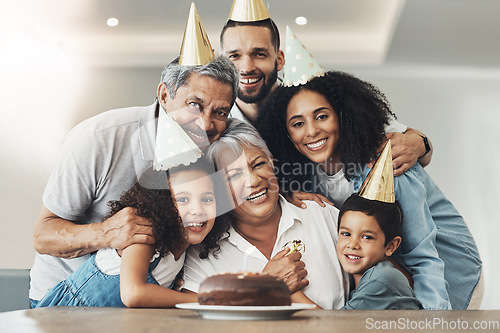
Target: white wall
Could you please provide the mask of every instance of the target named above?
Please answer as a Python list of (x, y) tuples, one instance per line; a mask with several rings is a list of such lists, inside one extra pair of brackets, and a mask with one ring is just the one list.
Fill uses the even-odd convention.
[[(478, 245), (485, 266), (486, 288), (483, 307), (500, 309), (500, 300), (494, 295), (500, 295), (500, 288), (496, 282), (500, 280), (500, 270), (494, 258), (500, 232), (499, 219), (495, 213), (500, 201), (499, 194), (500, 182), (495, 172), (500, 168), (500, 142), (497, 127), (500, 122), (500, 75), (496, 73), (447, 69), (442, 68), (410, 70), (400, 69), (359, 70), (354, 73), (380, 87), (388, 97), (401, 122), (427, 134), (433, 143), (435, 151), (432, 164), (426, 169), (444, 192), (466, 219)], [(0, 268), (30, 268), (34, 254), (32, 246), (32, 230), (34, 221), (41, 206), (41, 195), (52, 165), (52, 160), (60, 147), (64, 134), (75, 124), (83, 119), (110, 108), (134, 105), (147, 105), (153, 101), (161, 68), (146, 68), (142, 69), (107, 69), (84, 71), (83, 79), (67, 78), (65, 85), (80, 86), (63, 105), (54, 103), (54, 96), (37, 95), (36, 99), (26, 98), (27, 102), (22, 104), (9, 103), (0, 99), (0, 108), (2, 120), (0, 142), (0, 159), (1, 191), (0, 210), (2, 214), (2, 232), (0, 236)], [(45, 113), (53, 117), (50, 121), (43, 120)], [(6, 127), (4, 119), (16, 120)], [(2, 84), (5, 92), (7, 86)]]
[(150, 105), (154, 100), (162, 68), (142, 68), (138, 69), (81, 69), (79, 75), (56, 75), (49, 84), (39, 83), (26, 84), (26, 79), (21, 77), (19, 84), (8, 80), (0, 81), (0, 175), (1, 179), (0, 206), (2, 231), (0, 235), (0, 268), (31, 268), (34, 256), (32, 237), (34, 222), (42, 206), (42, 194), (56, 156), (67, 132), (75, 125), (81, 121), (109, 109), (137, 105)]

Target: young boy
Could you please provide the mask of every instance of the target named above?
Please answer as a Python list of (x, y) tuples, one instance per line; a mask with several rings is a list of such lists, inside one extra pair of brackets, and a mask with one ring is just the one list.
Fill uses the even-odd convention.
[(337, 256), (343, 268), (347, 273), (352, 274), (355, 284), (355, 289), (350, 293), (348, 303), (341, 309), (423, 309), (410, 286), (406, 277), (398, 270), (388, 260), (401, 243), (402, 212), (398, 202), (391, 203), (367, 199), (354, 194), (345, 201), (339, 215), (339, 231), (337, 247)]

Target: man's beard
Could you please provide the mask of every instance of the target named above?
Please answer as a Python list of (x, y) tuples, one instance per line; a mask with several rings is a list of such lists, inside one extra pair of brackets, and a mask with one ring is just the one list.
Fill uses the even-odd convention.
[(266, 78), (264, 78), (264, 83), (256, 95), (250, 95), (239, 89), (238, 94), (238, 98), (245, 103), (250, 104), (259, 102), (263, 100), (267, 97), (271, 90), (274, 84), (277, 80), (278, 73), (277, 66), (277, 62), (275, 62), (275, 66), (273, 71), (269, 77), (269, 78), (266, 82)]

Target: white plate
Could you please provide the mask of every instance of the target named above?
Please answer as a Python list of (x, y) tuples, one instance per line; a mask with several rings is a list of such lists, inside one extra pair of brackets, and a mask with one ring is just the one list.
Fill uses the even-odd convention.
[(177, 308), (194, 310), (200, 314), (204, 319), (225, 320), (273, 320), (286, 319), (296, 312), (302, 310), (315, 308), (315, 305), (311, 304), (294, 303), (288, 306), (232, 306), (210, 305), (201, 305), (198, 303), (182, 303), (176, 305)]

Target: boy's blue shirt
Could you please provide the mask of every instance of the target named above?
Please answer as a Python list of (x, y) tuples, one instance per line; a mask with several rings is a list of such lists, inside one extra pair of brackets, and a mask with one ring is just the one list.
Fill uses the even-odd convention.
[[(417, 163), (403, 174), (394, 178), (395, 196), (403, 211), (402, 235), (403, 241), (393, 257), (405, 267), (413, 276), (415, 293), (425, 309), (466, 309), (474, 289), (480, 278), (482, 263), (474, 240), (463, 218), (432, 180), (424, 169)], [(361, 174), (352, 178), (355, 192), (357, 192), (370, 170), (366, 167)]]
[(423, 308), (416, 297), (405, 276), (388, 261), (382, 261), (371, 267), (366, 271), (361, 278), (357, 287), (349, 294), (349, 300), (342, 309), (398, 310), (418, 310)]

